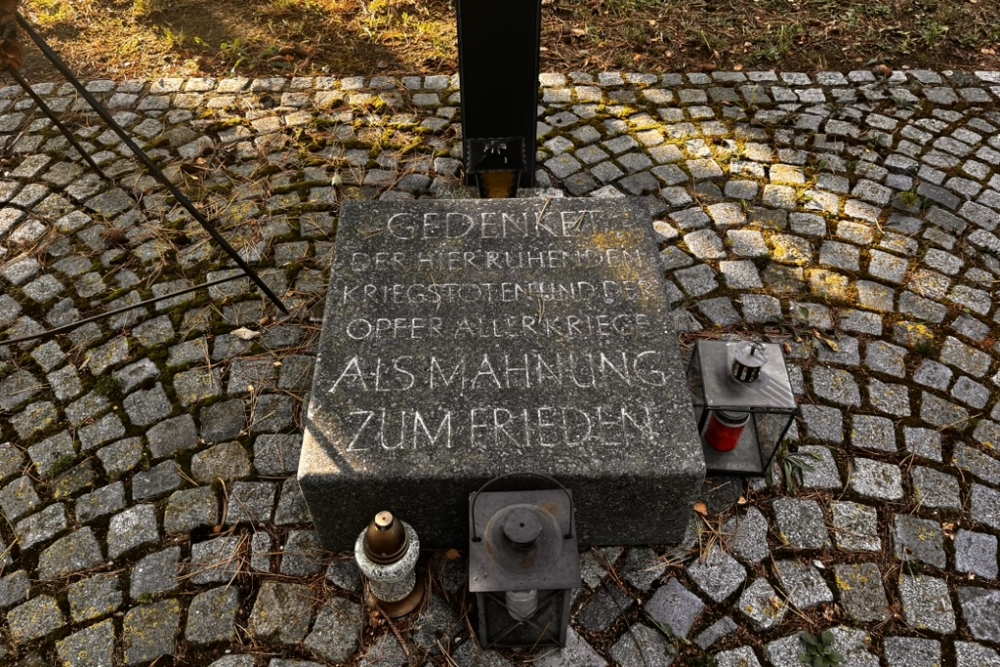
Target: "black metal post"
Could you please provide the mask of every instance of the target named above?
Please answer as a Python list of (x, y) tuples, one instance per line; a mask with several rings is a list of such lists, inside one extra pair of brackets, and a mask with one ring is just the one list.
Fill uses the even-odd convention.
[(6, 340), (0, 340), (0, 347), (8, 346), (38, 339), (47, 339), (59, 334), (65, 333), (85, 324), (101, 320), (106, 318), (189, 293), (246, 277), (243, 272), (172, 292), (166, 294), (85, 318), (39, 333)]
[(515, 196), (518, 187), (532, 187), (534, 179), (541, 17), (541, 0), (506, 0), (502, 3), (479, 0), (457, 0), (459, 64), (460, 68), (463, 144), (468, 184), (477, 183), (482, 197)]
[(287, 315), (289, 311), (277, 296), (260, 277), (181, 191), (167, 178), (157, 166), (120, 126), (103, 106), (84, 86), (45, 41), (21, 15), (16, 15), (18, 24), (35, 43), (45, 56), (75, 88), (107, 125), (126, 145), (145, 167), (150, 175), (166, 188), (175, 199), (205, 230), (281, 312)]
[(71, 145), (98, 174), (105, 180), (109, 180), (107, 176), (80, 144), (72, 133), (61, 121), (47, 104), (31, 87), (16, 68), (8, 66), (6, 73), (10, 74), (19, 85), (28, 95), (44, 114), (56, 127)]

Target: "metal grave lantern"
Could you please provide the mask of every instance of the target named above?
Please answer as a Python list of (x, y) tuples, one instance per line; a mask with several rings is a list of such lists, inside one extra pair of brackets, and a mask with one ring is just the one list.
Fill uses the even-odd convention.
[(797, 411), (784, 356), (780, 345), (741, 341), (698, 341), (690, 362), (687, 373), (708, 473), (763, 476), (768, 468)]
[(508, 474), (491, 481), (470, 496), (469, 592), (476, 594), (480, 642), (485, 647), (498, 646), (516, 648), (565, 645), (572, 589), (582, 586), (572, 498), (570, 491), (548, 476), (524, 473), (554, 482), (556, 489), (485, 492), (486, 488), (501, 479), (514, 477)]

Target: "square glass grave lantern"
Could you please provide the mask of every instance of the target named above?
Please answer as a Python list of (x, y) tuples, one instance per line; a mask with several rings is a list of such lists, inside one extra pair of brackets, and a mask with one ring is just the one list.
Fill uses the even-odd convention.
[(748, 476), (764, 476), (797, 411), (781, 345), (740, 341), (698, 341), (688, 368), (688, 383), (693, 397), (694, 411), (701, 437), (707, 472)]
[(469, 591), (476, 596), (479, 621), (479, 638), (483, 647), (528, 648), (565, 645), (572, 589), (582, 586), (571, 493), (560, 485), (560, 489), (472, 493), (470, 499)]

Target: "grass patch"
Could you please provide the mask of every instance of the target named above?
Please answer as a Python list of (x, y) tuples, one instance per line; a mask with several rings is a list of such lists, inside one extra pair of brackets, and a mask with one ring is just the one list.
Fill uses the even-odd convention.
[[(927, 0), (762, 0), (752, 3), (720, 3), (713, 0), (566, 0), (542, 6), (542, 71), (676, 71), (772, 68), (785, 71), (850, 70), (881, 64), (934, 69), (999, 69), (1000, 17), (988, 3), (958, 3)], [(454, 73), (458, 67), (454, 4), (446, 0), (361, 0), (353, 4), (327, 0), (97, 0), (26, 0), (24, 11), (82, 78), (151, 78), (166, 76), (374, 75)], [(56, 80), (57, 76), (30, 47), (23, 72), (32, 81)]]

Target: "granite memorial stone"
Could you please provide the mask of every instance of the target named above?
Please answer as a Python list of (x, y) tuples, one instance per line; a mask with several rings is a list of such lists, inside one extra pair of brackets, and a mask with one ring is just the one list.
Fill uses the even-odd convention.
[(341, 211), (332, 272), (297, 478), (325, 548), (348, 551), (374, 512), (388, 509), (412, 524), (426, 548), (458, 547), (467, 543), (468, 494), (498, 474), (527, 471), (549, 474), (574, 491), (580, 545), (670, 543), (682, 540), (693, 499), (704, 477), (704, 462), (665, 293), (649, 215), (642, 200), (483, 199), (397, 202), (345, 202)]

